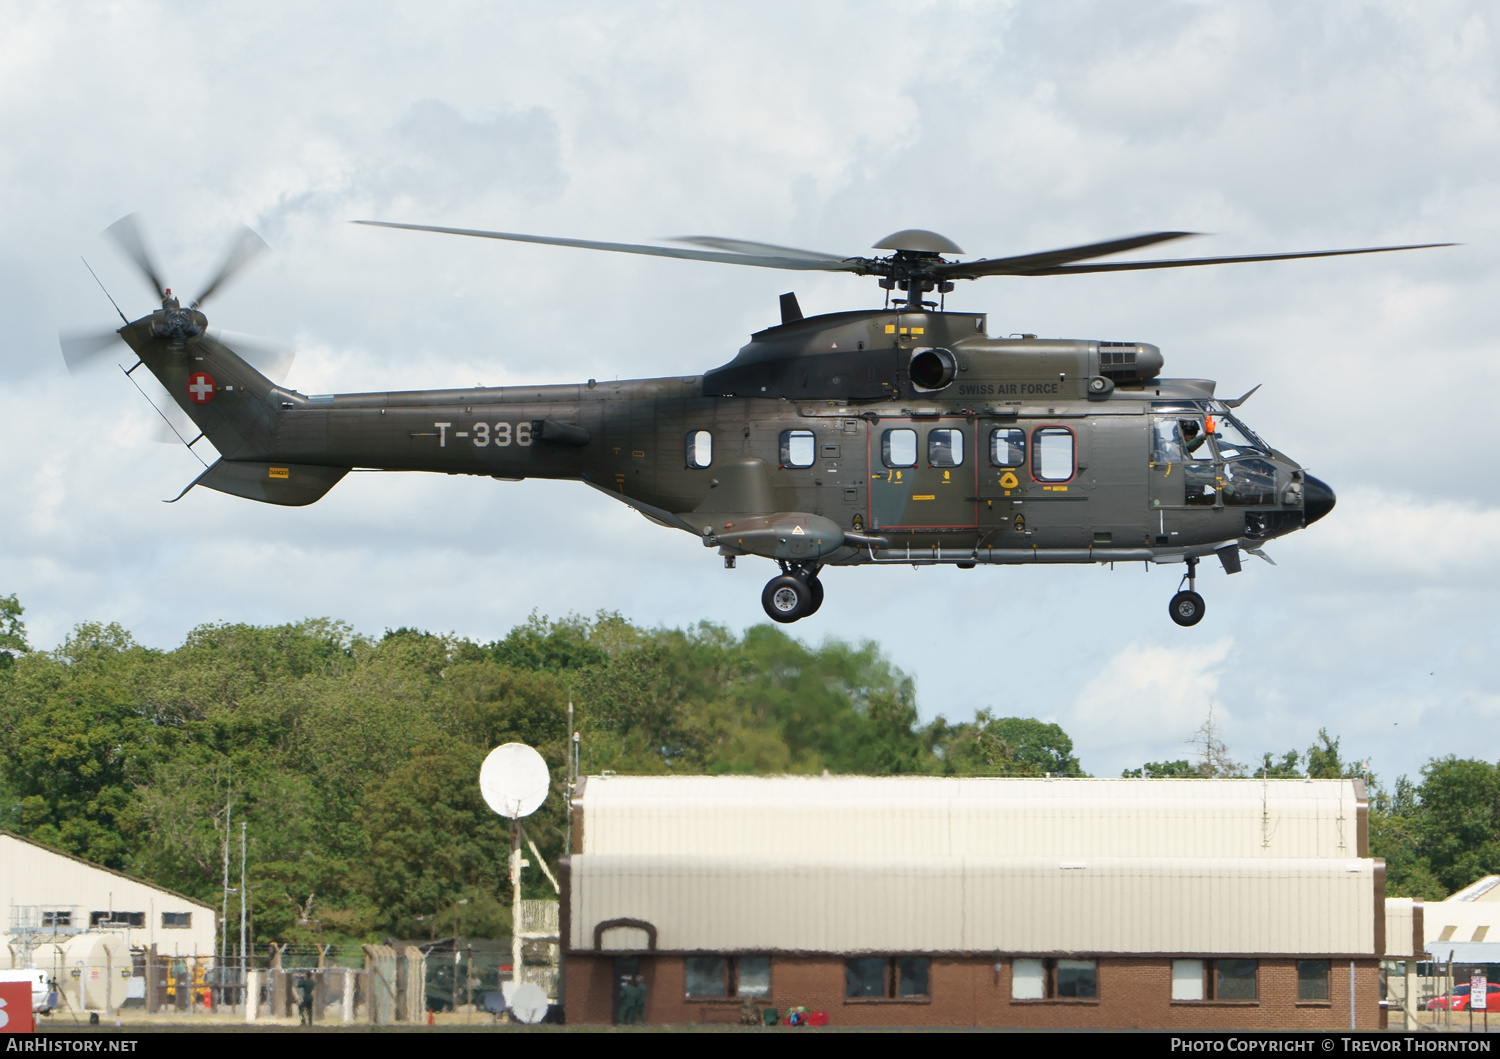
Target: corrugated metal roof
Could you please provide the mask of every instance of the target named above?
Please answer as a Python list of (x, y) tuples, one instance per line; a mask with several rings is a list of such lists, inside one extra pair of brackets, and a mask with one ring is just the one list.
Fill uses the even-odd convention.
[(1353, 780), (1249, 780), (967, 779), (921, 777), (693, 777), (589, 777), (581, 797), (585, 819), (581, 852), (592, 854), (732, 854), (878, 856), (899, 848), (915, 857), (981, 856), (1345, 857), (1357, 855), (1360, 796)]
[(1374, 953), (1374, 863), (1369, 860), (1290, 859), (1104, 858), (1070, 861), (1053, 858), (803, 858), (583, 855), (572, 858), (571, 947), (592, 949), (595, 927), (617, 919), (643, 920), (657, 928), (657, 949), (699, 951), (1130, 953)]

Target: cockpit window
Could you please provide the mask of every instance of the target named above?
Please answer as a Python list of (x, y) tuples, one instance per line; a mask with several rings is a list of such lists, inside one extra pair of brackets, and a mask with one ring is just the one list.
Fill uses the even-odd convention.
[(1204, 422), (1200, 417), (1181, 416), (1172, 418), (1162, 417), (1155, 420), (1153, 432), (1152, 462), (1157, 465), (1181, 463), (1188, 459), (1212, 459), (1210, 452), (1204, 448), (1207, 438)]
[(1253, 453), (1258, 454), (1267, 452), (1266, 447), (1236, 420), (1226, 415), (1215, 417), (1215, 437), (1221, 458), (1228, 459)]
[(1273, 464), (1264, 459), (1252, 458), (1231, 462), (1225, 466), (1223, 490), (1224, 503), (1232, 505), (1251, 506), (1270, 505), (1276, 503), (1276, 470)]

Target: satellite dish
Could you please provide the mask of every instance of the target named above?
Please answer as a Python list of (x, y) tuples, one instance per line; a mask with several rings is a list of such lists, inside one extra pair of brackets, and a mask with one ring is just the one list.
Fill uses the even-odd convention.
[(515, 988), (511, 996), (510, 1008), (512, 1015), (522, 1023), (533, 1024), (540, 1022), (545, 1016), (550, 1005), (545, 992), (540, 986), (532, 983), (523, 983)]
[(491, 809), (500, 815), (513, 819), (530, 815), (543, 803), (549, 790), (550, 776), (544, 759), (533, 747), (519, 743), (508, 743), (491, 750), (481, 767), (479, 781), (482, 796)]

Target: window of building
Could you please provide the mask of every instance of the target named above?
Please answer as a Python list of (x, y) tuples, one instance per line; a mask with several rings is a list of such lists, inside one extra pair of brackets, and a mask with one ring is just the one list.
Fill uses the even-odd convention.
[(931, 429), (928, 434), (928, 461), (930, 466), (938, 468), (948, 468), (961, 466), (964, 458), (964, 438), (961, 430), (948, 428)]
[(846, 998), (924, 998), (930, 995), (930, 958), (923, 956), (904, 956), (900, 957), (859, 957), (846, 959)]
[(888, 959), (877, 957), (846, 958), (846, 998), (877, 998), (886, 996), (887, 988), (886, 983)]
[(805, 468), (813, 465), (815, 458), (815, 437), (813, 432), (808, 430), (786, 430), (780, 434), (780, 445), (779, 462), (782, 467)]
[(42, 927), (47, 928), (63, 928), (72, 926), (72, 910), (62, 910), (60, 911), (42, 911)]
[(1197, 959), (1180, 959), (1172, 961), (1172, 978), (1171, 999), (1175, 1001), (1200, 1001), (1205, 999), (1205, 961)]
[(915, 466), (917, 461), (917, 434), (915, 430), (901, 428), (885, 430), (882, 435), (882, 461), (887, 468), (906, 468)]
[(1097, 960), (1057, 959), (1055, 968), (1056, 996), (1067, 998), (1094, 998), (1098, 996), (1097, 981)]
[(910, 956), (895, 958), (896, 996), (901, 997), (924, 997), (930, 995), (929, 984), (930, 958)]
[(1043, 960), (1034, 958), (1017, 958), (1012, 961), (1012, 997), (1019, 1000), (1042, 999), (1046, 997), (1045, 964)]
[(1015, 958), (1012, 962), (1012, 998), (1018, 1000), (1051, 999), (1095, 999), (1098, 995), (1098, 976), (1097, 961), (1090, 959), (1065, 959)]
[(1025, 460), (1025, 431), (1019, 428), (995, 428), (990, 435), (990, 458), (992, 466), (1012, 468), (1024, 466)]
[(1033, 435), (1033, 475), (1038, 481), (1056, 482), (1067, 481), (1073, 477), (1075, 468), (1075, 439), (1071, 430), (1060, 427), (1047, 427), (1036, 430)]
[(700, 469), (710, 467), (712, 460), (712, 435), (710, 431), (704, 430), (689, 431), (686, 437), (686, 467), (693, 469)]
[(1254, 1000), (1258, 998), (1257, 985), (1257, 975), (1258, 961), (1251, 959), (1219, 959), (1214, 961), (1215, 979), (1214, 1000)]
[(1297, 960), (1298, 989), (1298, 1001), (1312, 1002), (1329, 1000), (1329, 984), (1330, 960)]
[(736, 994), (742, 997), (762, 997), (770, 994), (771, 961), (770, 956), (740, 956), (735, 959)]
[(721, 956), (698, 956), (686, 958), (686, 995), (692, 998), (715, 997), (729, 996), (728, 960)]
[[(1258, 999), (1257, 971), (1258, 961), (1251, 959), (1184, 959), (1172, 961), (1172, 1001), (1198, 1001), (1205, 1000), (1238, 1001)], [(1321, 963), (1325, 971), (1324, 988), (1326, 997), (1326, 975), (1327, 961), (1304, 961), (1315, 964)], [(1299, 967), (1299, 993), (1301, 988)]]
[(162, 912), (162, 928), (191, 928), (192, 912)]
[(770, 993), (770, 956), (702, 956), (688, 957), (685, 962), (685, 991), (688, 998), (759, 997)]
[(105, 911), (95, 911), (90, 913), (90, 927), (145, 927), (145, 912)]

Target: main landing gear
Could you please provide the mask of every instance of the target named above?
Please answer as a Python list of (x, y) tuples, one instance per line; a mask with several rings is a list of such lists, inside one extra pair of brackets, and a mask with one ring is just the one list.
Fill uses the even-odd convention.
[(824, 590), (817, 576), (818, 566), (781, 562), (782, 574), (770, 580), (763, 589), (762, 604), (767, 615), (779, 623), (791, 623), (816, 613), (824, 600)]
[[(1198, 562), (1197, 557), (1186, 557), (1187, 571), (1179, 585), (1179, 590), (1172, 598), (1169, 604), (1169, 613), (1173, 621), (1180, 626), (1189, 627), (1197, 624), (1203, 617), (1206, 607), (1203, 597), (1195, 591), (1196, 569)], [(1188, 586), (1187, 590), (1181, 590), (1184, 583)]]

